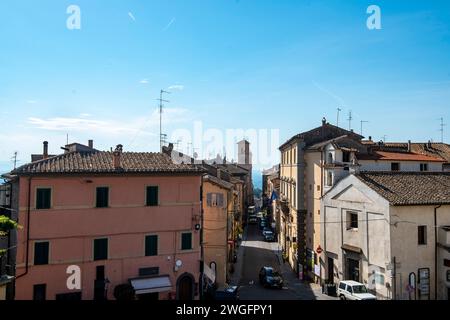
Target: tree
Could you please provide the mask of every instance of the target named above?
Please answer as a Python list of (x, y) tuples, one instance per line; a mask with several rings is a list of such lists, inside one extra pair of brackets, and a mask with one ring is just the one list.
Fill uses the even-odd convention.
[[(4, 237), (8, 235), (11, 230), (18, 228), (18, 223), (12, 220), (8, 217), (3, 215), (0, 215), (0, 237)], [(6, 254), (7, 250), (8, 249), (0, 249), (0, 257), (4, 256)]]

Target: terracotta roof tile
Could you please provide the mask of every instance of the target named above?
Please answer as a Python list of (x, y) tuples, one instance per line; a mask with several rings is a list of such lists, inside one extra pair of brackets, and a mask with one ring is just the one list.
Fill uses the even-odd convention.
[(437, 156), (430, 156), (416, 153), (400, 152), (375, 151), (374, 151), (370, 154), (357, 154), (358, 160), (367, 160), (390, 161), (415, 161), (436, 162), (447, 162), (441, 158)]
[(386, 199), (393, 205), (429, 205), (450, 204), (450, 173), (446, 172), (363, 172), (355, 176)]
[(43, 174), (66, 173), (115, 173), (119, 172), (132, 173), (188, 173), (203, 172), (202, 169), (190, 164), (180, 164), (174, 163), (168, 155), (161, 153), (147, 153), (123, 152), (121, 155), (121, 168), (115, 170), (113, 162), (113, 152), (93, 151), (95, 152), (71, 152), (24, 165), (11, 172), (13, 174)]

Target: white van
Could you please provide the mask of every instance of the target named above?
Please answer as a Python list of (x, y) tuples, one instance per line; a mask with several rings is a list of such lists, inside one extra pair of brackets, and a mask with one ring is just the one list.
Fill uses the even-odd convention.
[(376, 300), (376, 297), (368, 292), (368, 291), (364, 284), (354, 281), (341, 281), (339, 284), (337, 293), (338, 297), (342, 300)]

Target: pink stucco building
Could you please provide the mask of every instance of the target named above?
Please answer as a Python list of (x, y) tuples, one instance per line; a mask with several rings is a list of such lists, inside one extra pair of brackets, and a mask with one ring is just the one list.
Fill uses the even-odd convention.
[[(190, 164), (174, 164), (165, 153), (124, 153), (119, 145), (115, 152), (100, 152), (91, 147), (76, 144), (71, 146), (61, 155), (50, 157), (46, 154), (46, 144), (42, 159), (23, 166), (12, 172), (9, 178), (16, 194), (13, 198), (13, 206), (18, 212), (18, 221), (23, 228), (18, 231), (17, 240), (15, 299), (113, 299), (116, 286), (122, 287), (115, 293), (134, 292), (138, 299), (197, 299), (199, 290), (201, 250), (200, 241), (202, 171)], [(76, 272), (73, 277), (67, 272), (70, 265), (74, 271), (79, 267), (81, 289), (73, 288), (77, 283)]]

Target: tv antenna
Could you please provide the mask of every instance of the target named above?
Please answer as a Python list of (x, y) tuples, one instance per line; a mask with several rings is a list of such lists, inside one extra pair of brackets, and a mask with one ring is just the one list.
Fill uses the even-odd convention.
[(339, 127), (339, 120), (340, 112), (343, 110), (341, 108), (337, 108), (337, 125), (335, 126)]
[(351, 123), (353, 119), (352, 115), (352, 111), (350, 110), (348, 115), (348, 119), (347, 119), (349, 122), (349, 131), (351, 131)]
[(160, 151), (162, 151), (163, 139), (164, 138), (162, 132), (162, 117), (163, 109), (164, 105), (163, 104), (164, 102), (168, 103), (171, 101), (165, 100), (163, 98), (163, 94), (170, 94), (170, 92), (160, 89), (160, 98), (156, 100), (160, 101), (159, 102), (159, 106), (160, 122)]
[(446, 125), (444, 122), (444, 118), (442, 117), (438, 120), (440, 120), (440, 128), (439, 130), (441, 134), (441, 143), (445, 142), (444, 141), (444, 128)]
[(13, 162), (14, 166), (14, 170), (16, 169), (17, 163), (17, 162), (21, 161), (17, 159), (18, 152), (16, 151), (15, 150), (13, 157), (11, 159)]
[(365, 123), (369, 123), (369, 121), (361, 120), (360, 123), (361, 124), (360, 131), (361, 136), (363, 136), (363, 124)]

